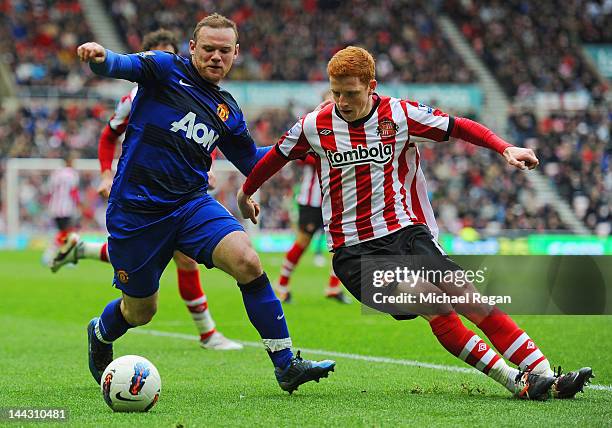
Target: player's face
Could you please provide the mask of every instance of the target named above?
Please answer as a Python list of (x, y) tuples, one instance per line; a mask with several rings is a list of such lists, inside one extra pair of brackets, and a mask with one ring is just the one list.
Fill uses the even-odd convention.
[(169, 44), (161, 44), (153, 47), (151, 50), (157, 50), (166, 52), (177, 53), (174, 48), (173, 45)]
[(376, 86), (376, 81), (372, 80), (367, 84), (363, 83), (357, 76), (334, 77), (330, 77), (330, 88), (334, 102), (335, 102), (342, 117), (349, 122), (355, 121), (368, 115), (372, 107), (372, 95)]
[(234, 60), (238, 54), (239, 46), (236, 42), (236, 36), (232, 28), (217, 28), (203, 27), (198, 31), (197, 40), (190, 40), (190, 52), (193, 64), (204, 79), (212, 83), (218, 84), (226, 75), (230, 70)]

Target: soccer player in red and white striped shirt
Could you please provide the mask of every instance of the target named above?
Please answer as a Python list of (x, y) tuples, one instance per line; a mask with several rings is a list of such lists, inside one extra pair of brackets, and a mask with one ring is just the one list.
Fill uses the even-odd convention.
[[(207, 349), (222, 350), (233, 350), (242, 349), (242, 345), (227, 338), (217, 330), (209, 309), (207, 299), (200, 282), (198, 264), (192, 259), (176, 250), (173, 257), (177, 268), (178, 284), (179, 292), (199, 332), (201, 346)], [(113, 114), (108, 123), (103, 130), (99, 140), (98, 153), (101, 169), (101, 181), (97, 192), (105, 199), (109, 198), (114, 176), (112, 165), (118, 140), (125, 132), (128, 126), (132, 103), (138, 91), (138, 87), (135, 87), (119, 101)], [(52, 272), (56, 271), (69, 261), (74, 263), (83, 258), (98, 260), (109, 263), (108, 247), (106, 242), (102, 244), (79, 241), (78, 235), (70, 236), (71, 241), (61, 250), (52, 267)], [(176, 53), (178, 49), (178, 44), (174, 34), (166, 30), (159, 30), (145, 35), (143, 42), (143, 51), (158, 50)], [(209, 172), (209, 189), (213, 189), (215, 181), (213, 174)]]
[(73, 159), (71, 154), (67, 154), (64, 160), (65, 166), (53, 172), (50, 177), (49, 182), (50, 199), (48, 209), (57, 226), (58, 230), (55, 239), (55, 245), (59, 247), (64, 244), (69, 233), (73, 231), (75, 227), (75, 222), (79, 212), (80, 199), (79, 192), (79, 177), (77, 172), (72, 166)]
[[(298, 162), (302, 164), (302, 176), (299, 192), (296, 199), (299, 212), (297, 236), (294, 243), (285, 256), (281, 269), (281, 274), (276, 289), (279, 299), (284, 303), (291, 303), (290, 279), (293, 272), (303, 254), (310, 244), (314, 235), (323, 225), (321, 206), (321, 190), (316, 165), (316, 159), (312, 156), (308, 156), (303, 160)], [(328, 286), (326, 292), (326, 297), (333, 299), (341, 303), (350, 303), (349, 299), (342, 292), (339, 279), (331, 268)]]
[[(374, 284), (362, 284), (362, 256), (379, 256), (378, 261), (395, 256), (427, 255), (433, 266), (454, 270), (461, 270), (441, 249), (436, 240), (438, 230), (426, 190), (425, 178), (419, 163), (419, 152), (415, 143), (422, 141), (443, 142), (453, 137), (497, 151), (511, 165), (523, 170), (536, 168), (538, 161), (532, 150), (512, 146), (482, 125), (465, 118), (451, 117), (439, 110), (415, 102), (377, 95), (374, 60), (365, 49), (350, 46), (336, 53), (327, 65), (334, 103), (306, 115), (293, 126), (251, 172), (238, 196), (238, 203), (244, 217), (256, 222), (257, 205), (249, 198), (261, 185), (287, 162), (310, 153), (316, 157), (321, 179), (323, 214), (329, 247), (334, 253), (334, 268), (345, 287), (360, 301), (374, 307), (371, 301), (364, 300), (361, 292), (368, 293)], [(545, 399), (552, 395), (559, 398), (573, 397), (591, 377), (591, 368), (584, 368), (577, 372), (555, 377), (548, 361), (532, 339), (505, 313), (484, 303), (474, 303), (463, 306), (438, 303), (428, 307), (412, 306), (405, 316), (393, 315), (397, 319), (410, 319), (420, 315), (428, 321), (434, 334), (445, 349), (495, 380), (521, 398)], [(420, 281), (418, 288), (424, 291), (450, 291), (456, 293), (476, 293), (473, 284), (459, 287), (453, 283)], [(463, 324), (455, 309), (477, 325), (499, 353)], [(391, 289), (411, 289), (404, 283), (388, 283)], [(509, 367), (504, 358), (518, 366), (519, 370)], [(364, 274), (371, 273), (364, 264)]]

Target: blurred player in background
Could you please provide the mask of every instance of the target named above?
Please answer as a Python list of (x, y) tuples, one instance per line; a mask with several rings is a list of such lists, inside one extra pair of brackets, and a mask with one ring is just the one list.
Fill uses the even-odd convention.
[(80, 210), (79, 179), (78, 173), (73, 167), (73, 154), (66, 150), (63, 159), (64, 163), (63, 167), (54, 171), (50, 176), (48, 184), (49, 194), (50, 195), (48, 209), (50, 216), (53, 218), (57, 231), (52, 244), (48, 247), (43, 256), (43, 261), (45, 264), (52, 263), (53, 253), (66, 244), (69, 236), (76, 228)]
[[(186, 305), (200, 335), (200, 344), (203, 348), (218, 350), (237, 350), (242, 349), (242, 345), (227, 338), (218, 330), (209, 310), (207, 298), (202, 288), (199, 276), (199, 266), (195, 261), (179, 251), (175, 251), (173, 258), (177, 268), (178, 284), (179, 292)], [(103, 130), (98, 143), (98, 152), (101, 169), (101, 181), (97, 192), (105, 199), (109, 198), (114, 176), (112, 165), (118, 140), (125, 134), (133, 101), (138, 91), (138, 85), (120, 100), (113, 115)], [(64, 265), (68, 263), (77, 263), (79, 259), (93, 259), (109, 263), (108, 246), (106, 242), (102, 244), (80, 241), (78, 235), (73, 233), (68, 238), (65, 244), (60, 247), (52, 262), (51, 271), (56, 272)], [(143, 51), (159, 50), (174, 53), (178, 53), (178, 42), (174, 34), (167, 30), (162, 29), (146, 34), (143, 39)], [(214, 176), (209, 172), (209, 189), (214, 188)]]
[[(457, 272), (463, 270), (443, 252), (437, 241), (437, 225), (428, 199), (425, 178), (419, 164), (419, 154), (415, 141), (443, 142), (452, 137), (496, 151), (511, 165), (523, 170), (536, 168), (538, 160), (532, 150), (513, 146), (482, 125), (465, 118), (453, 117), (422, 104), (376, 94), (375, 61), (365, 49), (350, 46), (337, 52), (328, 63), (328, 74), (335, 103), (309, 113), (296, 123), (252, 170), (237, 198), (243, 216), (256, 222), (258, 211), (250, 197), (263, 183), (292, 159), (301, 158), (310, 153), (317, 157), (323, 195), (323, 212), (329, 247), (334, 253), (332, 265), (345, 287), (361, 302), (380, 310), (372, 301), (363, 299), (363, 293), (370, 293), (374, 285), (370, 282), (362, 283), (362, 278), (373, 278), (371, 269), (384, 269), (389, 258), (400, 256), (412, 273), (424, 268), (432, 272)], [(417, 293), (440, 296), (440, 290), (448, 296), (473, 296), (479, 293), (471, 283), (457, 283), (447, 280), (404, 282), (386, 281), (388, 289), (417, 297), (416, 304), (406, 305), (408, 310), (394, 316), (397, 320), (413, 319), (420, 315), (428, 321), (433, 333), (444, 348), (460, 359), (484, 373), (521, 399), (573, 398), (593, 376), (589, 367), (563, 375), (554, 373), (548, 360), (530, 337), (506, 314), (494, 306), (469, 298), (459, 305), (436, 302), (428, 306), (420, 304)], [(463, 324), (457, 313), (462, 314), (479, 327), (499, 353)], [(362, 264), (362, 256), (379, 256), (376, 261), (380, 266)], [(509, 366), (504, 358), (517, 365), (518, 370)]]
[[(308, 156), (304, 159), (297, 162), (302, 165), (302, 176), (299, 192), (296, 199), (298, 204), (298, 229), (295, 242), (285, 256), (281, 269), (281, 274), (276, 289), (279, 299), (284, 303), (290, 303), (292, 298), (289, 284), (292, 273), (310, 244), (314, 235), (323, 225), (321, 206), (321, 191), (316, 166), (316, 159), (312, 156)], [(328, 286), (326, 292), (326, 297), (333, 299), (341, 303), (347, 304), (351, 302), (349, 298), (344, 295), (340, 286), (340, 281), (331, 268)]]
[(326, 377), (334, 370), (335, 361), (308, 361), (291, 351), (292, 344), (282, 307), (242, 226), (229, 212), (207, 193), (211, 154), (217, 146), (233, 165), (246, 176), (270, 148), (257, 148), (248, 131), (243, 113), (232, 95), (217, 86), (229, 71), (239, 51), (238, 34), (235, 22), (215, 13), (198, 22), (189, 43), (190, 59), (166, 52), (150, 51), (128, 55), (117, 54), (92, 41), (78, 47), (77, 56), (99, 75), (138, 82), (139, 88), (133, 104), (125, 140), (111, 192), (107, 211), (108, 245), (110, 260), (115, 270), (114, 285), (122, 291), (122, 297), (108, 303), (100, 316), (91, 320), (88, 326), (89, 366), (93, 378), (99, 383), (103, 371), (113, 359), (113, 343), (130, 329), (150, 322), (157, 310), (159, 278), (177, 249), (209, 268), (217, 267), (236, 278), (249, 320), (258, 332), (273, 364), (276, 379), (282, 389), (291, 393), (304, 383)]

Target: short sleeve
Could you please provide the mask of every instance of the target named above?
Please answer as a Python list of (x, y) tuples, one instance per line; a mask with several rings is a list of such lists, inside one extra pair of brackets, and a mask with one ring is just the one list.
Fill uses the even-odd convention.
[(448, 141), (454, 125), (454, 118), (450, 116), (442, 111), (414, 101), (402, 100), (401, 104), (406, 115), (409, 135), (411, 136), (411, 141), (432, 141), (437, 142)]
[(277, 143), (276, 147), (280, 154), (286, 158), (292, 160), (299, 159), (303, 159), (312, 149), (303, 131), (303, 124), (304, 118), (302, 118), (293, 125), (293, 127), (282, 136)]

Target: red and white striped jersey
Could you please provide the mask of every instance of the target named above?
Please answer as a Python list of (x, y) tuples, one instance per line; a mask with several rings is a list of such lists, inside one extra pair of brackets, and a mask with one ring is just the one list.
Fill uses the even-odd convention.
[(138, 85), (130, 91), (130, 93), (122, 97), (115, 108), (114, 112), (109, 121), (109, 125), (114, 132), (118, 135), (120, 135), (124, 133), (127, 127), (129, 121), (129, 117), (133, 101), (136, 95), (138, 90)]
[(319, 181), (319, 177), (317, 171), (316, 163), (303, 162), (302, 177), (300, 185), (300, 190), (296, 199), (298, 204), (304, 206), (316, 207), (317, 208), (321, 207), (322, 199), (321, 189)]
[(50, 213), (53, 218), (66, 217), (75, 217), (78, 212), (79, 195), (78, 193), (79, 177), (77, 172), (71, 167), (65, 167), (56, 170), (51, 174), (50, 181), (50, 194), (49, 209)]
[(441, 111), (416, 102), (387, 97), (375, 97), (375, 107), (367, 117), (355, 123), (349, 124), (336, 113), (335, 105), (331, 104), (320, 110), (309, 113), (296, 123), (278, 142), (278, 150), (289, 159), (300, 158), (312, 151), (316, 156), (321, 180), (323, 220), (330, 249), (353, 245), (384, 236), (412, 224), (427, 224), (436, 239), (438, 230), (427, 192), (425, 177), (419, 165), (419, 151), (414, 143), (420, 141), (447, 141), (452, 130), (454, 119)]

